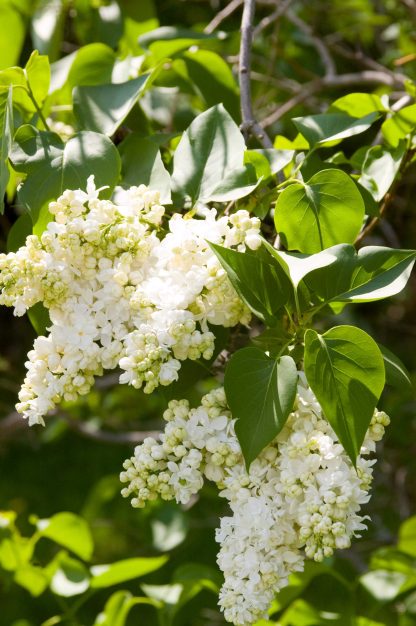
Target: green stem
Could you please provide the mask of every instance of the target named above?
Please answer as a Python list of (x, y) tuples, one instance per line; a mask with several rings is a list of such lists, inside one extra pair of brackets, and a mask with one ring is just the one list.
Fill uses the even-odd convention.
[(301, 184), (302, 184), (302, 181), (293, 177), (290, 177), (278, 185), (277, 185), (276, 189), (278, 189), (278, 190), (290, 184), (296, 183)]
[(31, 89), (29, 82), (27, 82), (27, 88), (28, 94), (34, 105), (37, 113), (39, 117), (43, 124), (46, 131), (50, 131), (50, 128), (38, 104)]
[(284, 353), (289, 346), (290, 345), (293, 343), (293, 337), (291, 337), (289, 341), (285, 344), (284, 345), (277, 355), (276, 358), (276, 360), (280, 358)]

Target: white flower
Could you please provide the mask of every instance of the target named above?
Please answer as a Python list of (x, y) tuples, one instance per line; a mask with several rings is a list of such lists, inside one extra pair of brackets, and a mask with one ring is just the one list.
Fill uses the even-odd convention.
[(27, 376), (23, 384), (18, 410), (33, 423), (43, 423), (43, 416), (63, 399), (72, 400), (89, 391), (96, 376), (119, 365), (123, 371), (119, 380), (151, 393), (158, 385), (168, 385), (178, 379), (181, 361), (212, 358), (215, 335), (209, 330), (208, 323), (230, 326), (249, 322), (250, 312), (237, 295), (208, 244), (209, 239), (226, 246), (244, 246), (246, 236), (252, 241), (259, 229), (259, 221), (241, 210), (233, 218), (217, 217), (216, 210), (205, 210), (202, 218), (186, 219), (176, 212), (165, 225), (170, 231), (163, 237), (154, 230), (161, 224), (165, 211), (160, 202), (159, 193), (141, 185), (124, 190), (118, 189), (114, 201), (99, 199), (99, 192), (91, 175), (84, 190), (66, 190), (49, 208), (55, 218), (40, 237), (31, 235), (17, 252), (0, 256), (0, 303), (14, 307), (16, 315), (21, 315), (39, 301), (49, 310), (51, 322), (48, 337), (36, 342), (29, 356)]
[(302, 372), (300, 372), (295, 409), (290, 415), (283, 430), (261, 453), (247, 472), (234, 429), (234, 422), (226, 405), (224, 391), (220, 388), (203, 397), (200, 407), (191, 410), (187, 401), (172, 401), (164, 415), (167, 425), (158, 445), (154, 440), (136, 448), (134, 457), (126, 462), (120, 479), (129, 485), (121, 492), (126, 496), (133, 495), (132, 504), (143, 507), (146, 501), (160, 496), (166, 499), (174, 498), (184, 504), (202, 487), (204, 477), (215, 482), (220, 490), (220, 495), (228, 500), (232, 514), (221, 519), (215, 536), (220, 548), (217, 560), (225, 579), (218, 601), (227, 621), (237, 625), (246, 626), (267, 617), (267, 611), (276, 593), (285, 586), (291, 573), (302, 570), (305, 557), (320, 561), (335, 550), (349, 547), (352, 537), (364, 530), (366, 517), (359, 514), (361, 505), (368, 501), (373, 461), (366, 458), (375, 437), (380, 438), (389, 420), (385, 413), (375, 412), (355, 470), (325, 417)]

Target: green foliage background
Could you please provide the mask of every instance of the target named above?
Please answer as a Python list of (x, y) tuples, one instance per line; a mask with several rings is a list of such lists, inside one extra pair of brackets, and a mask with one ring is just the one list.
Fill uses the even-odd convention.
[[(146, 396), (138, 390), (116, 385), (117, 377), (107, 376), (86, 399), (60, 409), (44, 429), (30, 429), (12, 413), (23, 372), (24, 360), (35, 335), (29, 321), (2, 309), (0, 337), (0, 510), (15, 511), (20, 535), (32, 537), (38, 518), (45, 519), (67, 510), (81, 517), (71, 543), (61, 517), (62, 532), (50, 537), (38, 535), (33, 555), (26, 554), (27, 545), (0, 516), (0, 626), (109, 625), (205, 626), (225, 623), (216, 607), (216, 590), (221, 581), (215, 563), (214, 529), (226, 506), (208, 486), (187, 512), (174, 504), (156, 503), (144, 511), (135, 511), (120, 495), (119, 473), (123, 460), (131, 454), (134, 440), (113, 442), (131, 431), (157, 429), (171, 390)], [(59, 87), (50, 101), (42, 90), (42, 76), (32, 79), (51, 119), (113, 136), (117, 146), (126, 137), (126, 127), (144, 136), (163, 132), (162, 155), (166, 168), (171, 168), (171, 151), (196, 115), (221, 102), (236, 122), (240, 122), (238, 86), (235, 73), (238, 50), (240, 14), (238, 10), (219, 26), (226, 36), (201, 34), (227, 2), (166, 0), (114, 1), (63, 0), (36, 2), (28, 0), (0, 0), (0, 69), (26, 64), (33, 49), (48, 55), (52, 64), (73, 54), (76, 59), (69, 73), (63, 61), (53, 76)], [(368, 626), (410, 626), (416, 623), (416, 517), (415, 479), (416, 475), (416, 404), (413, 390), (399, 391), (386, 387), (381, 404), (393, 420), (380, 449), (372, 498), (365, 511), (373, 518), (368, 531), (348, 552), (320, 565), (311, 563), (280, 595), (272, 610), (281, 625), (310, 626), (325, 624)], [(286, 16), (255, 34), (253, 61), (253, 100), (257, 118), (264, 121), (298, 91), (296, 85), (311, 84), (308, 95), (268, 128), (280, 148), (303, 147), (292, 143), (300, 130), (312, 142), (321, 140), (290, 119), (325, 112), (329, 103), (353, 91), (390, 92), (400, 88), (395, 84), (317, 85), (327, 69), (306, 31)], [(348, 74), (382, 65), (391, 73), (406, 72), (409, 93), (414, 96), (416, 7), (411, 1), (325, 0), (312, 3), (295, 1), (292, 8), (329, 47), (339, 73)], [(356, 324), (396, 352), (416, 378), (414, 277), (405, 292), (386, 301), (346, 309), (341, 323)], [(416, 221), (414, 217), (415, 167), (413, 163), (395, 186), (388, 217), (366, 242), (406, 248), (416, 248)], [(130, 91), (112, 114), (95, 120), (91, 97), (106, 103), (113, 98), (109, 84), (115, 65), (122, 76), (130, 56), (144, 55), (142, 69), (148, 71), (154, 86), (135, 103), (145, 85), (142, 76), (128, 83)], [(121, 162), (124, 183), (135, 185), (142, 174), (163, 184), (163, 164), (132, 163), (131, 155), (150, 150), (148, 138), (123, 143)], [(12, 173), (7, 188), (5, 213), (1, 217), (3, 251), (11, 228), (22, 214), (25, 197), (33, 201), (36, 183), (16, 198), (16, 173)], [(89, 566), (119, 562), (122, 575), (102, 587), (68, 597), (73, 584), (81, 591)], [(349, 159), (375, 138), (370, 128), (360, 135), (351, 134), (342, 145), (343, 157)], [(173, 196), (177, 205), (195, 200), (193, 180), (177, 181)], [(170, 558), (161, 568), (147, 574), (142, 562), (126, 563), (125, 559), (166, 555)], [(195, 401), (213, 384), (213, 380), (202, 376), (182, 392)], [(340, 152), (329, 145), (308, 161), (308, 179), (320, 169), (323, 159)], [(11, 568), (10, 550), (32, 568), (19, 578)], [(261, 23), (275, 9), (273, 3), (259, 2), (255, 23)], [(260, 194), (239, 201), (241, 207), (264, 203), (267, 211), (269, 199)], [(57, 562), (67, 582), (47, 588)], [(44, 203), (51, 198), (39, 196), (35, 209), (41, 222)], [(135, 604), (131, 599), (146, 595), (154, 604)], [(353, 103), (346, 103), (346, 112), (354, 116)], [(109, 442), (99, 440), (102, 432), (111, 434)], [(84, 546), (91, 532), (93, 551)], [(330, 317), (322, 322), (322, 330), (332, 323)], [(108, 184), (105, 169), (100, 184)], [(411, 115), (409, 132), (416, 126)], [(157, 27), (176, 29), (153, 32)], [(71, 108), (74, 87), (74, 116)], [(96, 621), (102, 610), (106, 617)]]

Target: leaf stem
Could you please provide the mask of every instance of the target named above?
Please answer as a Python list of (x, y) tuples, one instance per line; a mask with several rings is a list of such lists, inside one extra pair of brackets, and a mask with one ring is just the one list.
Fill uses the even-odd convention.
[(284, 353), (289, 346), (293, 343), (294, 338), (292, 336), (289, 341), (285, 344), (283, 346), (279, 352), (276, 357), (276, 360), (280, 358)]
[(35, 98), (29, 83), (27, 80), (27, 88), (28, 94), (34, 105), (37, 113), (39, 117), (43, 124), (46, 131), (50, 131), (51, 130)]

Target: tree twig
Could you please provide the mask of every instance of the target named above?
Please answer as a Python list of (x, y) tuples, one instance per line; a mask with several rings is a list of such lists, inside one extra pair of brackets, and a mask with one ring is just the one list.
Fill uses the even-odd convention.
[(336, 68), (335, 63), (328, 48), (322, 39), (314, 35), (312, 28), (298, 16), (292, 12), (290, 10), (285, 17), (303, 33), (307, 36), (311, 43), (315, 48), (320, 56), (325, 70), (325, 77), (333, 77), (336, 73)]
[(275, 10), (275, 11), (261, 20), (258, 25), (254, 28), (253, 33), (254, 38), (258, 36), (261, 32), (267, 28), (276, 21), (286, 12), (293, 0), (283, 0)]
[(311, 95), (322, 89), (327, 88), (364, 84), (382, 84), (392, 87), (403, 84), (402, 75), (393, 76), (387, 72), (372, 70), (365, 70), (361, 72), (319, 77), (299, 86), (299, 91), (262, 121), (264, 127), (272, 125), (297, 105), (303, 102)]
[(60, 412), (56, 415), (63, 419), (71, 430), (87, 438), (106, 443), (124, 445), (134, 445), (143, 441), (145, 438), (150, 437), (157, 438), (159, 434), (159, 431), (134, 431), (114, 432), (103, 430), (95, 426), (90, 422), (86, 422), (75, 420), (65, 413)]
[(390, 190), (385, 195), (379, 211), (379, 216), (374, 217), (366, 224), (357, 237), (354, 243), (355, 247), (359, 247), (364, 239), (369, 236), (380, 221), (385, 215), (395, 195), (398, 185), (400, 184), (401, 178), (411, 161), (415, 153), (415, 150), (408, 150), (402, 161), (397, 177)]
[(246, 139), (251, 134), (256, 137), (261, 144), (266, 148), (272, 148), (273, 145), (269, 137), (262, 127), (257, 121), (254, 116), (252, 105), (250, 76), (251, 64), (251, 56), (253, 33), (253, 24), (255, 9), (255, 0), (244, 0), (244, 4), (241, 28), (241, 38), (239, 62), (240, 98), (242, 119), (241, 130)]
[[(159, 431), (152, 430), (144, 431), (135, 431), (113, 432), (101, 429), (93, 425), (89, 422), (78, 421), (62, 410), (56, 410), (49, 413), (49, 416), (55, 416), (65, 421), (69, 429), (79, 434), (84, 437), (105, 443), (121, 445), (134, 445), (141, 442), (147, 437), (152, 437), (157, 438)], [(26, 422), (20, 414), (14, 411), (4, 418), (0, 420), (0, 443), (14, 438), (24, 430), (31, 431)]]
[(206, 34), (210, 34), (214, 32), (222, 22), (226, 19), (236, 10), (243, 4), (243, 0), (231, 0), (209, 23), (205, 28), (204, 31)]

